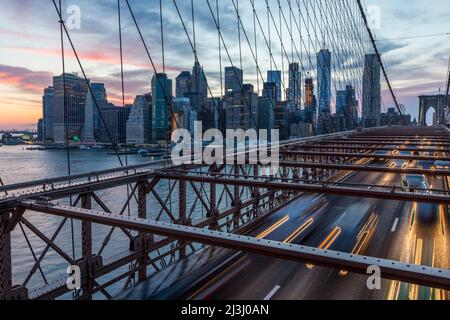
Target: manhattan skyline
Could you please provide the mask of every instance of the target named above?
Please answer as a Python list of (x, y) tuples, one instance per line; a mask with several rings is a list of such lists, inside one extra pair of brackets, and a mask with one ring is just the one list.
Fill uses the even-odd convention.
[[(0, 43), (3, 49), (0, 53), (0, 90), (2, 97), (0, 104), (0, 129), (34, 129), (36, 121), (42, 116), (42, 90), (49, 85), (53, 76), (61, 74), (59, 39), (59, 30), (56, 13), (50, 2), (44, 5), (35, 1), (15, 1), (7, 0), (4, 5), (7, 9), (0, 12)], [(396, 93), (413, 117), (417, 117), (418, 94), (434, 94), (444, 87), (448, 51), (445, 46), (448, 36), (427, 37), (429, 38), (382, 41), (378, 43)], [(115, 7), (104, 2), (92, 4), (86, 1), (73, 1), (82, 8), (81, 30), (72, 30), (71, 34), (89, 78), (93, 81), (105, 83), (110, 101), (121, 106), (121, 93), (118, 36)], [(442, 33), (445, 15), (438, 4), (431, 9), (426, 1), (418, 0), (405, 9), (404, 4), (392, 4), (389, 0), (366, 2), (381, 7), (381, 30), (375, 30), (378, 39), (400, 38), (415, 35)], [(127, 12), (123, 11), (123, 24), (126, 103), (132, 103), (135, 96), (151, 91), (151, 79), (153, 72)], [(194, 58), (185, 37), (176, 37), (181, 25), (174, 13), (171, 5), (167, 2), (164, 21), (168, 39), (166, 46), (166, 72), (173, 80), (179, 72), (192, 68)], [(199, 61), (203, 65), (214, 95), (220, 95), (220, 90), (217, 60), (217, 35), (214, 29), (208, 30), (212, 22), (205, 9), (198, 12), (197, 18)], [(145, 37), (155, 58), (157, 70), (162, 72), (159, 20), (147, 18), (158, 15), (159, 9), (145, 6), (136, 2), (134, 6), (139, 9), (138, 19), (142, 24)], [(245, 82), (256, 82), (256, 76), (248, 50), (244, 49)], [(79, 72), (69, 46), (66, 46), (67, 62), (67, 72)], [(236, 36), (228, 40), (233, 59), (237, 61)], [(189, 5), (180, 3), (181, 12), (187, 12)], [(104, 19), (94, 16), (99, 9), (103, 13)], [(228, 32), (235, 32), (236, 25), (226, 27)], [(263, 70), (270, 69), (266, 60), (261, 66)], [(386, 108), (392, 105), (390, 99), (386, 98)], [(383, 82), (383, 97), (388, 96)], [(232, 8), (228, 8), (228, 13), (232, 18)], [(288, 69), (285, 65), (285, 78), (286, 82)], [(428, 15), (422, 15), (426, 6)], [(23, 22), (14, 23), (13, 18)], [(243, 1), (242, 7), (249, 6)], [(223, 58), (225, 66), (227, 61)]]

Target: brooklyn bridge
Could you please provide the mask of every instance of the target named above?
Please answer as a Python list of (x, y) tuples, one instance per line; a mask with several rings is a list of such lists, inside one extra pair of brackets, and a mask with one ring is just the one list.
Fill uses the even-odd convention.
[[(77, 46), (83, 37), (66, 22), (64, 4), (51, 0), (46, 8), (53, 11), (61, 38), (62, 75), (56, 81), (62, 82), (60, 103), (63, 116), (52, 125), (53, 142), (67, 152), (67, 175), (55, 176), (51, 171), (45, 179), (16, 182), (4, 179), (0, 186), (0, 299), (73, 299), (270, 300), (331, 299), (448, 300), (450, 289), (449, 187), (450, 135), (447, 125), (448, 94), (421, 97), (418, 123), (408, 120), (384, 62), (365, 6), (360, 0), (194, 1), (150, 1), (154, 7), (152, 19), (160, 23), (160, 29), (147, 30), (141, 26), (148, 17), (140, 13), (137, 1), (110, 1), (118, 22), (120, 54), (116, 63), (122, 67), (122, 91), (126, 84), (123, 69), (123, 39), (134, 34), (142, 54), (148, 61), (148, 78), (153, 77), (151, 103), (153, 119), (151, 133), (167, 153), (156, 159), (137, 164), (127, 162), (131, 146), (148, 144), (126, 137), (124, 144), (114, 133), (93, 83)], [(228, 129), (277, 129), (280, 136), (277, 171), (266, 174), (266, 164), (257, 161), (237, 162), (239, 152), (248, 160), (253, 150), (247, 144), (223, 156), (235, 159), (230, 163), (198, 163), (175, 165), (170, 156), (170, 136), (179, 128), (192, 132), (193, 115), (209, 128), (224, 132)], [(73, 171), (70, 155), (74, 148), (95, 138), (97, 121), (118, 162), (115, 168), (80, 172)], [(176, 39), (183, 48), (185, 66), (194, 65), (183, 98), (171, 92), (169, 60)], [(88, 96), (82, 126), (77, 127), (71, 74), (66, 73), (68, 55), (80, 71), (76, 80)], [(368, 286), (368, 278), (379, 271), (381, 286), (375, 291)], [(426, 114), (433, 107), (436, 111), (434, 126), (427, 126)], [(200, 25), (207, 25), (214, 37), (196, 32)], [(128, 120), (127, 129), (137, 133), (141, 126)], [(87, 120), (88, 105), (98, 120)], [(382, 108), (390, 120), (383, 124)], [(145, 96), (132, 107), (145, 104)]]

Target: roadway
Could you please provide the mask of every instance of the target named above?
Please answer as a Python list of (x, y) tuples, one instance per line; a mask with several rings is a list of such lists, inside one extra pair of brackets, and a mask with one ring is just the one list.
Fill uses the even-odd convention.
[[(315, 247), (438, 267), (449, 268), (448, 255), (450, 251), (448, 235), (447, 214), (440, 206), (383, 200), (376, 200), (326, 195), (307, 195), (300, 197), (273, 214), (249, 235), (270, 240), (300, 244)], [(448, 293), (383, 279), (381, 290), (369, 290), (366, 285), (367, 277), (336, 270), (263, 257), (256, 255), (213, 248), (207, 248), (184, 262), (180, 262), (118, 297), (128, 299), (262, 300), (267, 299), (294, 300), (419, 299), (445, 299), (450, 297)], [(346, 177), (346, 182), (385, 185), (401, 185), (401, 176), (395, 173), (356, 172)], [(443, 188), (443, 179), (429, 177), (429, 186)], [(383, 165), (380, 161), (371, 165)]]
[[(358, 199), (354, 198), (330, 196), (304, 196), (273, 215), (268, 222), (253, 232), (253, 235), (273, 240), (290, 242), (358, 254), (399, 260), (405, 262), (448, 268), (448, 254), (449, 250), (445, 222), (445, 212), (436, 206), (427, 204), (421, 205), (396, 201)], [(340, 271), (267, 258), (254, 255), (240, 254), (235, 262), (212, 279), (193, 291), (185, 298), (194, 299), (238, 300), (257, 300), (270, 299), (291, 300), (328, 299), (332, 300), (353, 299), (441, 299), (449, 298), (447, 293), (396, 282), (383, 280), (381, 290), (372, 291), (368, 289), (366, 283), (367, 277), (346, 273), (345, 270)], [(356, 173), (347, 178), (348, 182), (369, 184), (400, 185), (400, 176), (395, 174), (375, 173)], [(423, 211), (416, 215), (424, 218), (411, 219), (412, 208), (419, 208)], [(432, 187), (437, 187), (441, 180), (432, 178)]]

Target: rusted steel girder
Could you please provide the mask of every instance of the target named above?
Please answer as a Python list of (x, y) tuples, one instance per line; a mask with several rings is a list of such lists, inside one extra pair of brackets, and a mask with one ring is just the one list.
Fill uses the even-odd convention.
[[(136, 251), (126, 252), (104, 260), (104, 265), (95, 269), (95, 280), (114, 271), (124, 266), (139, 260), (144, 255), (144, 250), (139, 247)], [(47, 300), (56, 298), (68, 292), (65, 278), (51, 284), (34, 290), (30, 292), (30, 299), (34, 299)], [(166, 238), (162, 238), (164, 239), (151, 243), (150, 251), (154, 252), (158, 252), (158, 257), (154, 258), (153, 262), (158, 261), (179, 251), (179, 246), (175, 247), (164, 253), (159, 254), (158, 250), (168, 246), (173, 243), (175, 243), (175, 239)], [(247, 232), (261, 222), (263, 218), (268, 216), (271, 211), (267, 211), (262, 215), (235, 231), (236, 234), (242, 234)], [(206, 218), (195, 224), (194, 228), (207, 228), (215, 223), (213, 218)], [(234, 215), (236, 211), (234, 207), (225, 211), (217, 213), (217, 219), (221, 220)], [(252, 207), (260, 201), (259, 199), (251, 199), (242, 203), (242, 208)], [(93, 294), (106, 285), (104, 283), (100, 286), (96, 286), (92, 291)], [(270, 193), (261, 194), (261, 200), (269, 197)], [(82, 279), (82, 284), (87, 280), (85, 275)], [(19, 206), (18, 210), (26, 210), (26, 208)], [(78, 298), (86, 299), (87, 295), (83, 295)], [(123, 275), (119, 275), (116, 279), (121, 279)], [(150, 258), (146, 263), (151, 264)], [(139, 263), (137, 268), (132, 270), (139, 270)], [(70, 258), (66, 260), (70, 263)], [(126, 276), (130, 276), (127, 271)], [(276, 210), (278, 207), (271, 209)], [(104, 212), (110, 213), (108, 210)], [(119, 228), (124, 230), (124, 228)]]
[(290, 149), (297, 150), (308, 150), (312, 149), (323, 150), (355, 150), (378, 151), (394, 151), (399, 150), (397, 151), (416, 152), (420, 153), (429, 152), (437, 152), (450, 153), (450, 149), (443, 149), (423, 148), (419, 149), (415, 148), (401, 148), (383, 147), (361, 146), (356, 146), (354, 145), (348, 146), (338, 144), (334, 145), (306, 145), (294, 146)]
[[(90, 300), (92, 298), (91, 295), (94, 285), (94, 268), (92, 263), (93, 259), (92, 242), (92, 224), (86, 221), (82, 221), (81, 225), (82, 255), (82, 261), (83, 269), (86, 275), (86, 281), (82, 287), (83, 294), (88, 295)], [(92, 197), (90, 193), (80, 195), (81, 201), (81, 207), (88, 210), (92, 209)]]
[(379, 135), (370, 135), (364, 136), (350, 135), (349, 138), (352, 139), (363, 139), (368, 140), (372, 139), (381, 140), (402, 140), (409, 141), (420, 142), (424, 140), (439, 141), (443, 141), (450, 142), (450, 136), (448, 135), (432, 136), (420, 136), (420, 138), (417, 138), (417, 136), (410, 135), (402, 136), (395, 135), (391, 136)]
[(405, 160), (420, 161), (418, 160), (425, 161), (450, 161), (450, 157), (445, 156), (445, 157), (416, 156), (390, 155), (380, 155), (364, 153), (342, 153), (322, 152), (300, 151), (280, 151), (280, 155), (291, 156), (301, 156), (324, 157), (335, 157), (356, 158), (366, 159), (364, 158), (380, 159)]
[(0, 300), (8, 300), (12, 299), (12, 275), (11, 252), (11, 232), (9, 231), (10, 213), (6, 214), (0, 214)]
[[(333, 140), (328, 140), (318, 143), (323, 144), (329, 144), (331, 143), (340, 145), (345, 144), (362, 145), (366, 144), (367, 145), (375, 146), (380, 145), (403, 145), (409, 140), (382, 140), (378, 141), (369, 139), (363, 139), (359, 140), (351, 139), (331, 139)], [(433, 142), (425, 144), (413, 142), (411, 142), (406, 145), (411, 146), (424, 146), (429, 147), (433, 146), (440, 147), (449, 147), (450, 143), (437, 143)]]
[(434, 170), (411, 168), (395, 168), (376, 166), (349, 165), (343, 164), (321, 163), (306, 162), (286, 161), (280, 161), (279, 166), (282, 167), (300, 168), (311, 169), (339, 170), (351, 171), (368, 172), (380, 172), (384, 173), (405, 174), (422, 174), (430, 176), (450, 176), (450, 170), (444, 170), (438, 169)]
[(402, 263), (395, 261), (353, 255), (348, 253), (329, 251), (303, 246), (283, 243), (215, 231), (165, 223), (89, 210), (80, 209), (68, 206), (52, 205), (44, 206), (29, 202), (22, 205), (26, 208), (35, 211), (71, 218), (79, 219), (103, 225), (123, 227), (132, 230), (200, 243), (241, 251), (249, 252), (276, 258), (306, 263), (312, 263), (316, 265), (363, 274), (367, 274), (369, 266), (380, 266), (382, 278), (396, 280), (450, 291), (450, 271), (446, 270)]
[(297, 183), (281, 181), (280, 179), (264, 178), (257, 179), (248, 176), (244, 179), (204, 176), (206, 175), (188, 175), (177, 173), (168, 173), (160, 175), (162, 179), (183, 180), (194, 182), (214, 183), (219, 184), (273, 190), (287, 190), (295, 192), (302, 192), (340, 195), (354, 197), (370, 198), (390, 200), (409, 201), (431, 203), (450, 204), (450, 196), (434, 194), (416, 194), (408, 192), (398, 191), (402, 189), (394, 187), (378, 186), (372, 186), (373, 188), (369, 190), (366, 188), (357, 188), (354, 183), (351, 187), (347, 187), (342, 184), (331, 182), (325, 182)]

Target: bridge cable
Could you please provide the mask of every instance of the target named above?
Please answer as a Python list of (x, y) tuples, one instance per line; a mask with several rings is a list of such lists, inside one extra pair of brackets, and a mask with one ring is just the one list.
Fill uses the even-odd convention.
[[(270, 53), (270, 60), (271, 64), (275, 65), (276, 72), (279, 72), (278, 68), (274, 59), (271, 48), (270, 42), (268, 42), (263, 29), (254, 5), (254, 1), (250, 0), (252, 4), (253, 11), (254, 13), (262, 34), (263, 34), (265, 41)], [(242, 19), (240, 20), (241, 27), (246, 40), (250, 51), (253, 58), (258, 68), (259, 74), (264, 83), (264, 77), (259, 66), (258, 60), (252, 47), (247, 33), (243, 24)], [(298, 117), (294, 110), (292, 109), (292, 105), (288, 104), (291, 110), (294, 117), (297, 121), (297, 124), (300, 124)], [(273, 100), (274, 99), (270, 99), (273, 110), (276, 115), (277, 110)], [(286, 90), (285, 82), (281, 80), (284, 91)], [(237, 9), (236, 5), (233, 0), (232, 1), (235, 10)], [(269, 92), (267, 92), (267, 97), (270, 98)], [(270, 29), (270, 24), (268, 26)], [(209, 1), (207, 0), (207, 4)]]
[[(446, 90), (445, 101), (445, 105), (448, 109), (450, 107), (449, 104), (450, 84), (450, 57), (449, 55), (448, 72), (447, 79)], [(448, 110), (446, 111), (450, 111), (450, 110)], [(447, 119), (444, 120), (447, 121)]]
[[(117, 0), (118, 18), (119, 40), (120, 58), (121, 80), (122, 105), (123, 108), (125, 108), (125, 93), (124, 74), (123, 51), (122, 30), (121, 11), (121, 7), (120, 0)], [(125, 164), (128, 168), (129, 163), (128, 160), (128, 141), (125, 137)], [(130, 197), (130, 186), (128, 183), (126, 187), (127, 189), (127, 199), (131, 198)], [(129, 215), (130, 217), (131, 213), (130, 203), (128, 201), (127, 209), (128, 217)]]
[[(78, 65), (81, 71), (85, 82), (88, 88), (88, 93), (92, 96), (95, 106), (100, 117), (101, 122), (104, 127), (109, 139), (113, 146), (115, 153), (116, 157), (117, 157), (122, 168), (125, 167), (119, 153), (117, 145), (113, 139), (110, 131), (107, 125), (104, 117), (102, 113), (97, 100), (95, 96), (89, 80), (88, 79), (86, 73), (74, 44), (65, 24), (64, 20), (62, 18), (62, 13), (61, 9), (57, 6), (56, 0), (52, 0), (55, 9), (60, 20), (61, 25), (61, 29), (65, 34), (68, 40), (75, 57)], [(133, 197), (137, 200), (136, 195)], [(65, 64), (63, 67), (65, 68)], [(124, 172), (127, 173), (127, 171)]]
[[(281, 35), (276, 23), (269, 5), (267, 0), (266, 1), (269, 21), (268, 22), (269, 28), (271, 24), (270, 21), (272, 21), (272, 23), (275, 29), (275, 32), (279, 39), (281, 39)], [(285, 54), (282, 57), (286, 56), (289, 64), (290, 62), (289, 56), (285, 48), (284, 43), (281, 47), (282, 51)], [(271, 56), (273, 64), (274, 65), (276, 70), (279, 72), (277, 65), (277, 64), (274, 59), (273, 56)], [(288, 105), (293, 113), (295, 118), (298, 118), (294, 110), (293, 112), (292, 106), (293, 105), (289, 104)], [(285, 81), (282, 81), (283, 91), (287, 92), (287, 87), (286, 89)], [(302, 70), (306, 70), (305, 69), (303, 65), (303, 61), (300, 60), (300, 63), (302, 66)], [(261, 32), (263, 35), (265, 37), (265, 33), (260, 25)], [(250, 0), (251, 3), (254, 8), (254, 0)], [(310, 55), (309, 58), (310, 64), (312, 67), (312, 63)], [(297, 49), (296, 49), (297, 55), (300, 59), (300, 54), (299, 54)], [(284, 15), (284, 11), (281, 11), (282, 15)], [(258, 14), (257, 16), (257, 20), (259, 21)], [(296, 46), (294, 42), (294, 48), (296, 48)], [(265, 38), (266, 43), (267, 45), (267, 39)], [(300, 123), (299, 122), (297, 119), (297, 123)], [(302, 99), (304, 99), (303, 96)]]
[[(338, 54), (334, 60), (335, 69), (339, 75), (339, 84), (343, 91), (346, 87), (346, 85), (352, 85), (356, 93), (360, 92), (360, 88), (358, 82), (358, 77), (351, 65), (347, 67), (343, 66), (345, 64), (349, 61), (350, 49), (355, 49), (355, 43), (349, 42), (348, 40), (349, 36), (347, 28), (343, 28), (344, 23), (340, 19), (339, 24), (332, 13), (333, 11), (337, 13), (339, 10), (338, 16), (343, 17), (342, 6), (336, 7), (335, 1), (331, 1), (334, 6), (334, 10), (331, 9), (329, 5), (325, 5), (323, 8), (322, 1), (319, 2), (320, 8), (320, 15), (322, 20), (324, 21), (325, 33), (329, 40), (334, 52)], [(357, 56), (357, 52), (353, 51), (353, 56)], [(337, 91), (335, 101), (338, 102)], [(327, 0), (325, 3), (330, 4)], [(345, 39), (341, 39), (344, 35)], [(347, 47), (347, 51), (343, 49)], [(365, 59), (362, 54), (362, 59)], [(344, 80), (344, 86), (342, 83)]]
[(108, 137), (112, 144), (114, 148), (115, 153), (120, 163), (121, 167), (125, 167), (119, 153), (117, 145), (114, 141), (112, 137), (111, 133), (107, 125), (104, 117), (99, 106), (96, 98), (95, 98), (93, 90), (88, 79), (85, 71), (71, 37), (63, 20), (62, 19), (62, 14), (60, 10), (56, 4), (56, 0), (52, 0), (56, 11), (62, 22), (62, 28), (68, 40), (81, 71), (86, 84), (88, 88), (88, 94), (91, 94), (93, 98), (94, 104), (96, 108), (99, 113), (100, 119), (102, 123), (105, 127), (105, 131), (107, 132)]
[[(222, 100), (224, 95), (223, 80), (222, 60), (222, 45), (219, 33), (218, 34), (218, 49), (219, 61), (220, 89), (220, 96), (221, 104), (222, 106)], [(219, 4), (218, 0), (216, 0), (217, 20), (217, 29), (220, 30), (220, 19), (219, 8)], [(219, 112), (219, 114), (222, 114), (222, 110), (223, 108), (221, 105)]]
[[(178, 119), (177, 119), (173, 110), (172, 102), (171, 97), (169, 98), (166, 91), (166, 87), (158, 75), (159, 74), (157, 70), (153, 59), (150, 53), (147, 43), (144, 38), (142, 32), (140, 28), (133, 10), (128, 0), (125, 0), (135, 26), (139, 35), (141, 42), (142, 43), (147, 56), (150, 62), (155, 75), (155, 77), (159, 86), (163, 92), (164, 98), (166, 102), (173, 121), (174, 121), (175, 127), (179, 127)], [(170, 132), (170, 127), (169, 130)]]
[[(67, 166), (68, 176), (71, 177), (71, 166), (69, 144), (68, 121), (68, 109), (66, 95), (66, 74), (65, 59), (64, 38), (63, 29), (64, 25), (64, 21), (61, 15), (59, 15), (60, 31), (61, 55), (62, 68), (63, 88), (63, 100), (64, 122), (65, 148), (66, 150)], [(74, 227), (74, 222), (71, 217), (70, 222), (71, 237), (72, 251), (72, 257), (75, 262), (75, 250)], [(62, 0), (59, 0), (59, 9), (62, 13)], [(70, 206), (74, 205), (73, 204), (73, 200), (71, 195), (69, 198)], [(56, 2), (53, 0), (54, 5), (57, 8)], [(71, 182), (69, 179), (69, 185)]]
[[(199, 63), (198, 54), (192, 41), (187, 30), (186, 25), (180, 11), (176, 0), (173, 0), (173, 2), (179, 18), (191, 47), (192, 50), (195, 57), (196, 62)], [(218, 28), (218, 32), (224, 47), (226, 53), (233, 69), (236, 78), (242, 87), (242, 84), (234, 67), (230, 54), (226, 45), (223, 38), (220, 28)], [(206, 78), (203, 68), (202, 69), (202, 73), (206, 83), (207, 89), (212, 98), (214, 96)], [(243, 95), (245, 104), (250, 110), (250, 106), (247, 99), (246, 95)], [(254, 124), (257, 128), (257, 122), (254, 117), (250, 111), (250, 116)], [(211, 5), (210, 6), (209, 0), (206, 1), (213, 16), (214, 16)], [(218, 109), (216, 101), (213, 101), (216, 109)], [(217, 28), (217, 22), (216, 25)]]
[(259, 65), (258, 57), (259, 59), (258, 50), (258, 45), (256, 27), (256, 16), (254, 10), (253, 13), (253, 26), (254, 40), (255, 52), (256, 62), (257, 86), (257, 92), (259, 97), (260, 91), (261, 93), (260, 86), (260, 79), (258, 75)]
[[(269, 52), (271, 68), (274, 66), (276, 71), (280, 72), (277, 65), (272, 53), (271, 40), (267, 38), (255, 8), (255, 4), (254, 0), (250, 0), (257, 22)], [(268, 2), (265, 3), (267, 4), (266, 8), (268, 16), (268, 23), (267, 25), (270, 33), (271, 26), (270, 21), (271, 12), (269, 7)], [(290, 108), (292, 113), (298, 124), (301, 122), (299, 119), (297, 114), (290, 103), (287, 103), (288, 107)], [(254, 54), (249, 41), (247, 41), (250, 50), (256, 62), (257, 61)], [(285, 92), (287, 91), (285, 81), (281, 81), (283, 88), (282, 88)], [(259, 67), (258, 66), (259, 73), (263, 82), (264, 82), (264, 78)], [(246, 33), (241, 20), (242, 27), (245, 35)], [(302, 60), (300, 62), (302, 66), (302, 69), (304, 69)], [(276, 112), (275, 106), (273, 107), (275, 114)], [(267, 94), (269, 98), (269, 93), (267, 93)], [(299, 57), (298, 51), (297, 54)], [(278, 32), (277, 28), (276, 29)], [(295, 43), (294, 46), (295, 48)]]
[(402, 112), (396, 96), (393, 89), (386, 70), (376, 43), (374, 36), (370, 27), (368, 23), (367, 17), (365, 11), (361, 2), (361, 0), (356, 0), (368, 34), (378, 60), (380, 64), (390, 92), (395, 104), (398, 111), (405, 125), (407, 125), (406, 119), (405, 118)]

